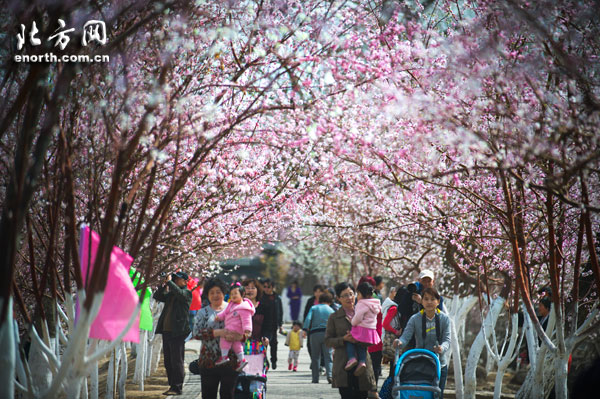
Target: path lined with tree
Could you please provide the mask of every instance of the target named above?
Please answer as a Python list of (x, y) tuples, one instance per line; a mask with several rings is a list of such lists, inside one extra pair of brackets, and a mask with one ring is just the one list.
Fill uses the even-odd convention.
[[(478, 305), (484, 325), (467, 354), (454, 347), (457, 397), (473, 398), (476, 390), (475, 367), (486, 350), (500, 375), (517, 354), (518, 342), (526, 342), (532, 367), (518, 397), (542, 398), (554, 386), (557, 398), (567, 398), (568, 357), (587, 339), (597, 339), (599, 326), (600, 159), (598, 54), (600, 34), (594, 1), (483, 1), (268, 1), (198, 2), (133, 0), (110, 5), (84, 1), (77, 4), (14, 3), (3, 10), (2, 28), (11, 38), (35, 20), (42, 39), (51, 36), (61, 18), (71, 27), (93, 19), (105, 21), (110, 39), (103, 45), (68, 47), (70, 53), (110, 55), (110, 63), (18, 63), (6, 56), (0, 84), (0, 190), (2, 208), (0, 224), (0, 346), (1, 360), (0, 397), (13, 397), (15, 390), (36, 397), (53, 397), (61, 391), (78, 398), (97, 359), (120, 345), (97, 347), (86, 340), (106, 289), (112, 248), (116, 245), (131, 255), (144, 280), (142, 290), (158, 281), (161, 273), (183, 268), (201, 275), (216, 273), (220, 259), (245, 254), (265, 241), (284, 241), (318, 256), (313, 272), (341, 279), (384, 273), (402, 282), (426, 267), (446, 274), (444, 293), (451, 297), (456, 343), (462, 343), (467, 310)], [(82, 221), (101, 235), (90, 278), (82, 278), (77, 230)], [(537, 291), (548, 285), (552, 302), (551, 319), (545, 332), (534, 312)], [(37, 55), (53, 50), (53, 42), (44, 40), (40, 46), (25, 45), (25, 51)], [(495, 331), (499, 314), (505, 314), (506, 331)], [(28, 361), (23, 352), (23, 340), (32, 340)], [(75, 296), (82, 308), (75, 325)], [(525, 329), (518, 328), (518, 311), (524, 315)]]

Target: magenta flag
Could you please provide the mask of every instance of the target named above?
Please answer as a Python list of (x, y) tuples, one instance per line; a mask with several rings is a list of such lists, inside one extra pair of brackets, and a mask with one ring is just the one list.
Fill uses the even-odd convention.
[[(132, 257), (121, 249), (115, 246), (112, 251), (106, 288), (99, 312), (91, 326), (89, 337), (113, 341), (125, 328), (132, 314), (136, 309), (139, 299), (129, 275), (129, 268), (133, 261)], [(80, 261), (84, 283), (87, 283), (87, 278), (91, 277), (96, 254), (100, 240), (100, 236), (95, 231), (91, 230), (91, 258), (89, 253), (90, 230), (89, 226), (82, 226), (80, 233)], [(139, 315), (122, 340), (139, 343)], [(91, 265), (88, 273), (88, 259)]]

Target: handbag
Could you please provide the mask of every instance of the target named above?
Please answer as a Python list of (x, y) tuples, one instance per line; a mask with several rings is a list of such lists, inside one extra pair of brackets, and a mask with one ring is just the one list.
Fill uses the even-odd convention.
[(395, 353), (395, 347), (394, 349), (393, 344), (394, 340), (398, 337), (396, 335), (388, 331), (387, 330), (384, 336), (382, 348), (382, 354), (385, 358), (390, 359), (394, 359)]
[[(383, 340), (382, 349), (382, 354), (385, 358), (390, 359), (394, 359), (395, 353), (395, 348), (393, 347), (393, 343), (397, 336), (391, 332), (386, 330)], [(391, 324), (394, 329), (399, 329), (400, 322), (399, 313), (396, 313), (396, 315), (392, 321)]]
[(394, 381), (392, 376), (388, 376), (385, 380), (379, 392), (379, 395), (380, 399), (393, 399), (392, 397), (393, 385)]
[(192, 374), (199, 375), (200, 373), (199, 359), (197, 359), (189, 363), (189, 370)]

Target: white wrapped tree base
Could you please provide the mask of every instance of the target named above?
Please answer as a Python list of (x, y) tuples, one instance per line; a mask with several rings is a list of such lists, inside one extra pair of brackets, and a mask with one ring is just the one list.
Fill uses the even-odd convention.
[(43, 392), (49, 389), (52, 381), (52, 373), (47, 355), (44, 353), (40, 344), (37, 340), (32, 340), (29, 355), (28, 361), (31, 372), (31, 374), (34, 392)]
[(489, 311), (477, 336), (470, 349), (465, 370), (465, 399), (475, 399), (476, 391), (476, 369), (482, 352), (485, 346), (486, 338), (490, 335), (493, 328), (503, 307), (505, 302), (505, 298), (498, 297), (492, 301)]
[(117, 387), (117, 383), (119, 372), (119, 367), (121, 359), (121, 352), (120, 347), (114, 349), (111, 355), (111, 360), (110, 358), (107, 378), (107, 382), (106, 399), (114, 399), (115, 397)]
[(150, 372), (146, 375), (150, 375), (155, 372), (158, 367), (160, 360), (161, 351), (162, 343), (162, 334), (155, 334), (152, 344), (152, 357), (150, 367)]
[[(15, 383), (15, 374), (16, 348), (13, 327), (12, 302), (12, 298), (8, 298), (8, 302), (6, 316), (5, 320), (0, 320), (0, 371), (0, 397), (8, 399), (14, 399)], [(0, 298), (0, 313), (5, 302), (5, 298)]]
[(122, 342), (120, 347), (121, 357), (120, 355), (121, 363), (121, 368), (120, 375), (118, 381), (118, 390), (120, 399), (126, 399), (126, 394), (125, 390), (127, 377), (128, 363), (126, 348), (126, 343)]
[(146, 360), (148, 345), (147, 339), (148, 335), (148, 331), (144, 330), (140, 330), (140, 342), (136, 346), (136, 356), (135, 369), (133, 381), (134, 383), (139, 385), (140, 391), (144, 391), (144, 385), (146, 366), (147, 361)]

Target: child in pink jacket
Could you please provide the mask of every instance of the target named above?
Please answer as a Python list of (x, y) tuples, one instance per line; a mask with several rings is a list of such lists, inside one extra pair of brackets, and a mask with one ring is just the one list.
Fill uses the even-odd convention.
[(380, 337), (376, 330), (377, 320), (377, 316), (381, 311), (381, 304), (378, 298), (373, 298), (373, 286), (367, 282), (363, 282), (358, 285), (357, 290), (357, 297), (358, 301), (355, 307), (355, 313), (351, 320), (352, 327), (351, 332), (352, 337), (359, 343), (345, 342), (348, 359), (349, 359), (344, 369), (348, 371), (357, 365), (354, 375), (359, 376), (366, 370), (366, 358), (367, 346), (372, 345), (377, 345), (380, 341)]
[[(255, 312), (254, 306), (250, 300), (243, 297), (245, 291), (243, 286), (239, 285), (235, 285), (231, 287), (229, 295), (230, 295), (229, 302), (226, 308), (215, 317), (215, 321), (223, 320), (225, 325), (225, 329), (231, 331), (250, 336), (252, 329), (252, 317)], [(239, 365), (236, 371), (241, 371), (247, 364), (244, 358), (243, 349), (243, 344), (239, 341), (231, 342), (221, 337), (220, 342), (221, 356), (214, 365), (218, 366), (228, 362), (228, 351), (232, 348), (238, 359)]]

